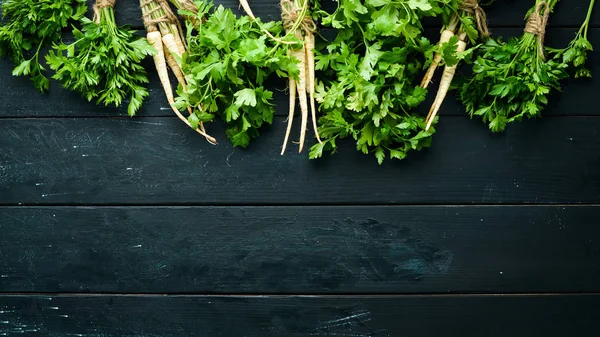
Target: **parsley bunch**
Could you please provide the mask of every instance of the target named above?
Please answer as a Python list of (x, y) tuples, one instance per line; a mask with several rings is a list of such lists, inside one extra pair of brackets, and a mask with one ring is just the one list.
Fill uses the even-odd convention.
[[(552, 90), (561, 90), (560, 81), (569, 77), (568, 68), (572, 57), (577, 58), (577, 64), (584, 64), (585, 56), (577, 52), (577, 56), (572, 52), (565, 50), (561, 58), (555, 53), (550, 52), (547, 58), (544, 51), (552, 51), (543, 47), (543, 26), (541, 34), (535, 34), (526, 30), (520, 38), (511, 38), (506, 42), (490, 39), (481, 49), (482, 54), (477, 57), (473, 64), (473, 76), (464, 83), (460, 90), (459, 97), (465, 105), (467, 113), (472, 117), (478, 116), (487, 123), (492, 132), (500, 132), (504, 130), (507, 124), (517, 121), (521, 121), (523, 117), (532, 118), (539, 117), (548, 102), (548, 97)], [(540, 25), (545, 26), (545, 20), (559, 0), (537, 1), (536, 6), (531, 9), (528, 15), (537, 15), (538, 19), (546, 17)]]
[(591, 16), (595, 2), (595, 0), (591, 0), (586, 17), (575, 37), (565, 49), (552, 49), (548, 48), (555, 56), (553, 57), (562, 59), (562, 63), (569, 65), (575, 78), (586, 77), (591, 77), (591, 73), (589, 69), (586, 69), (585, 65), (588, 53), (594, 49), (588, 39), (588, 33)]
[(0, 26), (0, 55), (9, 57), (15, 65), (12, 74), (16, 76), (29, 76), (38, 90), (45, 93), (49, 88), (49, 80), (43, 73), (45, 69), (40, 63), (40, 54), (42, 47), (49, 46), (58, 41), (61, 36), (61, 32), (71, 21), (80, 19), (86, 12), (86, 0), (3, 0), (2, 7), (3, 22)]
[(309, 156), (313, 159), (321, 157), (324, 151), (337, 152), (337, 139), (352, 137), (356, 142), (357, 149), (365, 154), (374, 153), (380, 165), (386, 157), (404, 159), (410, 150), (418, 150), (430, 146), (434, 128), (425, 132), (425, 118), (408, 112), (424, 101), (427, 90), (414, 83), (427, 61), (426, 54), (431, 58), (436, 48), (422, 35), (421, 18), (429, 16), (435, 16), (443, 13), (443, 7), (454, 1), (418, 0), (401, 0), (392, 2), (380, 0), (340, 0), (336, 10), (333, 14), (324, 13), (323, 24), (337, 29), (337, 36), (327, 47), (327, 53), (317, 55), (316, 69), (324, 72), (329, 81), (320, 82), (317, 87), (316, 98), (325, 114), (320, 119), (319, 133), (324, 143), (312, 146)]
[(226, 134), (234, 146), (247, 147), (251, 139), (259, 136), (259, 128), (266, 123), (271, 125), (275, 109), (272, 103), (273, 92), (264, 87), (265, 81), (273, 75), (284, 78), (291, 74), (298, 76), (297, 64), (286, 54), (286, 50), (264, 34), (263, 28), (274, 34), (280, 34), (283, 29), (280, 22), (261, 23), (260, 20), (255, 21), (247, 16), (237, 18), (232, 11), (221, 6), (211, 11), (212, 4), (207, 3), (201, 6), (196, 18), (200, 20), (207, 14), (206, 22), (196, 28), (191, 20), (187, 22), (187, 33), (188, 52), (183, 55), (182, 66), (188, 80), (187, 91), (178, 90), (179, 96), (176, 100), (176, 105), (180, 110), (190, 106), (194, 108), (194, 114), (190, 115), (189, 120), (192, 125), (212, 120), (217, 115), (227, 123)]
[(78, 92), (89, 101), (96, 99), (98, 104), (119, 106), (124, 100), (129, 99), (127, 112), (131, 117), (138, 111), (148, 94), (145, 85), (148, 81), (147, 74), (141, 62), (147, 55), (151, 55), (156, 52), (148, 43), (145, 38), (140, 38), (134, 35), (135, 31), (126, 26), (118, 27), (115, 22), (114, 11), (112, 7), (96, 8), (95, 19), (81, 18), (82, 30), (72, 29), (76, 41), (69, 44), (62, 43), (54, 46), (46, 57), (49, 66), (56, 72), (52, 77), (61, 82), (63, 86), (71, 90)]

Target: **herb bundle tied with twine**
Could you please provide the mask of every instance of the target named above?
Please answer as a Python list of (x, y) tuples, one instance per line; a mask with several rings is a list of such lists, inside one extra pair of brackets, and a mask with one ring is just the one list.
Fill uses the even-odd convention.
[(183, 55), (186, 51), (185, 41), (179, 20), (172, 11), (166, 0), (140, 0), (140, 6), (142, 10), (142, 18), (147, 31), (147, 40), (158, 52), (153, 56), (156, 69), (170, 106), (179, 119), (205, 137), (209, 143), (216, 144), (216, 139), (206, 133), (203, 123), (196, 119), (192, 109), (188, 105), (187, 109), (189, 114), (188, 118), (184, 117), (175, 105), (175, 101), (173, 92), (168, 73), (167, 64), (175, 76), (184, 93), (187, 89), (187, 82), (181, 68), (180, 61)]
[(137, 37), (134, 31), (126, 27), (119, 27), (115, 21), (114, 0), (98, 0), (93, 7), (94, 16), (92, 20), (85, 17), (81, 19), (82, 30), (73, 29), (74, 42), (70, 44), (61, 43), (54, 46), (46, 57), (48, 64), (55, 72), (53, 78), (59, 81), (66, 88), (78, 92), (90, 101), (94, 99), (100, 104), (120, 106), (122, 102), (129, 100), (127, 111), (130, 116), (135, 115), (148, 95), (146, 87), (148, 80), (146, 71), (141, 63), (146, 56), (154, 54), (155, 50), (151, 47), (145, 39)]
[(458, 8), (450, 16), (448, 20), (444, 25), (438, 45), (439, 50), (435, 55), (421, 83), (421, 87), (427, 88), (431, 81), (436, 70), (443, 60), (445, 66), (437, 93), (426, 119), (426, 130), (429, 130), (434, 122), (453, 81), (459, 62), (464, 56), (468, 42), (476, 43), (480, 39), (484, 40), (488, 39), (490, 34), (487, 25), (487, 18), (485, 12), (480, 6), (477, 0), (463, 0), (458, 3)]
[[(585, 64), (585, 51), (576, 55), (571, 45), (565, 49), (552, 49), (544, 46), (547, 25), (551, 14), (558, 0), (536, 0), (535, 4), (527, 13), (523, 36), (516, 38), (512, 38), (505, 42), (491, 38), (482, 48), (479, 55), (473, 64), (473, 74), (461, 87), (459, 97), (471, 117), (481, 118), (493, 132), (501, 132), (511, 123), (520, 121), (524, 118), (539, 118), (548, 103), (548, 98), (551, 92), (561, 90), (561, 80), (570, 77), (571, 64), (574, 58), (578, 57), (578, 65)], [(578, 45), (591, 46), (587, 40), (587, 24), (584, 23), (580, 32), (581, 39)], [(589, 18), (594, 1), (592, 0), (586, 21), (589, 25)]]

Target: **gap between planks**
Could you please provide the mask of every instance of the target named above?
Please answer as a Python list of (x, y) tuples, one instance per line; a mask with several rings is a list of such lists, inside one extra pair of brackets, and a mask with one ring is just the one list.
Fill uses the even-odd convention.
[(59, 293), (49, 292), (0, 292), (0, 298), (5, 297), (84, 297), (120, 297), (143, 298), (165, 297), (176, 298), (254, 298), (271, 298), (275, 299), (290, 298), (332, 298), (341, 299), (346, 298), (353, 299), (370, 298), (368, 299), (383, 298), (468, 298), (503, 297), (556, 297), (561, 296), (565, 297), (594, 296), (600, 296), (600, 292), (569, 292), (559, 293), (555, 292), (551, 293), (544, 292), (536, 293), (453, 293), (449, 294), (443, 293), (430, 293), (408, 294), (386, 293), (364, 293), (348, 294), (344, 293), (336, 294), (325, 294), (287, 293), (283, 294), (275, 293), (224, 293), (220, 294), (212, 293), (114, 293), (107, 292), (103, 293), (77, 293), (63, 292)]
[(95, 203), (83, 204), (47, 203), (35, 203), (31, 204), (25, 203), (0, 203), (0, 208), (56, 208), (60, 207), (79, 208), (83, 209), (88, 208), (179, 208), (197, 208), (201, 207), (220, 208), (227, 208), (234, 207), (243, 208), (282, 207), (306, 208), (309, 207), (326, 207), (330, 208), (341, 207), (362, 207), (366, 208), (379, 207), (444, 207), (453, 208), (476, 207), (486, 208), (487, 207), (503, 207), (507, 208), (514, 207), (599, 207), (600, 204), (594, 203), (575, 203), (571, 204), (561, 203), (520, 203), (516, 204), (508, 203), (488, 203), (466, 204), (439, 204), (435, 203), (427, 204), (417, 204), (405, 203), (399, 204), (387, 203), (383, 204), (377, 203), (372, 204), (368, 203), (355, 204), (351, 203), (320, 203), (316, 204), (288, 203), (279, 203), (275, 204), (267, 203), (247, 203), (243, 204), (233, 203), (217, 203), (213, 204), (205, 203), (153, 203), (131, 204), (99, 204)]

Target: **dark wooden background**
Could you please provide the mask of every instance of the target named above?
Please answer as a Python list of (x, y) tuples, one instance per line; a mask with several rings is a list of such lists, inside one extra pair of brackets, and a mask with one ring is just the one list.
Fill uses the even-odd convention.
[[(600, 323), (600, 110), (595, 100), (600, 93), (600, 53), (592, 54), (589, 64), (596, 79), (566, 82), (563, 93), (554, 95), (543, 119), (511, 126), (505, 134), (492, 135), (480, 121), (469, 120), (451, 95), (444, 106), (433, 147), (399, 162), (388, 161), (379, 167), (373, 157), (359, 154), (348, 141), (337, 155), (310, 162), (306, 153), (279, 155), (287, 106), (285, 95), (278, 92), (278, 118), (248, 150), (233, 149), (224, 138), (220, 123), (209, 124), (210, 133), (219, 137), (220, 145), (213, 147), (171, 115), (155, 76), (151, 84), (152, 97), (135, 119), (126, 116), (125, 109), (99, 108), (53, 83), (49, 95), (40, 96), (26, 79), (11, 77), (11, 63), (0, 61), (0, 284), (0, 336), (162, 336), (365, 336), (599, 336)], [(547, 44), (561, 48), (573, 37), (587, 10), (587, 0), (566, 0), (558, 5), (548, 30)], [(533, 1), (498, 0), (488, 11), (492, 32), (504, 36), (521, 34), (523, 16)], [(118, 1), (118, 22), (141, 26), (136, 1)], [(255, 13), (267, 20), (278, 17), (277, 1), (254, 1)], [(592, 43), (600, 49), (600, 7), (589, 35)], [(433, 21), (427, 33), (435, 37), (438, 28)], [(237, 8), (236, 1), (227, 0), (226, 5)]]

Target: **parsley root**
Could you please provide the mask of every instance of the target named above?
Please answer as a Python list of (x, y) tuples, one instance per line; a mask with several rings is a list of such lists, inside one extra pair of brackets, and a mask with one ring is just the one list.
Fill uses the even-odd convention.
[[(453, 79), (455, 74), (458, 63), (451, 66), (446, 65), (444, 70), (436, 96), (433, 104), (426, 119), (427, 124), (425, 130), (429, 130), (448, 92)], [(456, 52), (461, 53), (465, 51), (467, 43), (464, 41), (466, 34), (463, 33), (459, 35), (459, 39)]]
[(285, 153), (293, 122), (294, 115), (296, 102), (296, 81), (290, 77), (288, 81), (289, 93), (289, 109), (288, 114), (286, 131), (282, 147), (281, 156)]
[[(478, 3), (478, 0), (462, 0), (456, 9), (453, 9), (450, 17), (442, 32), (435, 56), (420, 86), (426, 88), (431, 80), (435, 71), (442, 61), (445, 65), (440, 84), (434, 101), (426, 118), (426, 126), (425, 130), (429, 130), (449, 90), (455, 74), (459, 62), (464, 56), (468, 40), (474, 42), (479, 38), (487, 38), (489, 34), (487, 27), (485, 13)], [(456, 30), (458, 30), (458, 35), (454, 35)]]
[(305, 45), (307, 68), (307, 88), (309, 96), (313, 128), (316, 138), (319, 143), (322, 143), (319, 134), (318, 130), (316, 113), (315, 100), (315, 58), (314, 54), (315, 44), (315, 37), (313, 33), (309, 31), (305, 36)]
[[(318, 129), (316, 123), (316, 110), (314, 100), (315, 70), (314, 61), (314, 32), (316, 29), (316, 25), (308, 13), (309, 0), (281, 0), (282, 20), (287, 33), (295, 36), (301, 47), (290, 46), (290, 54), (295, 61), (297, 61), (299, 70), (299, 80), (293, 85), (296, 87), (301, 113), (301, 122), (299, 146), (299, 153), (304, 149), (309, 109), (309, 97), (310, 103), (313, 126), (317, 140), (321, 143), (318, 133)], [(282, 154), (284, 153), (289, 135), (286, 129), (286, 135), (282, 149)], [(290, 102), (289, 112), (292, 116), (295, 102)], [(288, 121), (288, 129), (291, 127), (289, 119)]]
[[(187, 125), (206, 138), (209, 143), (216, 144), (216, 139), (206, 133), (202, 123), (203, 122), (196, 119), (190, 106), (186, 106), (190, 114), (190, 118), (185, 118), (181, 113), (175, 103), (173, 92), (168, 73), (167, 64), (168, 55), (181, 57), (180, 51), (174, 36), (181, 34), (173, 23), (177, 20), (174, 16), (165, 0), (140, 0), (140, 6), (142, 9), (144, 23), (148, 32), (147, 39), (158, 52), (153, 58), (159, 77), (169, 104), (179, 119)], [(177, 72), (178, 64), (173, 59), (169, 61), (172, 67), (172, 71)], [(185, 78), (177, 78), (182, 83), (182, 89), (185, 85)]]
[[(436, 51), (434, 58), (425, 75), (422, 81), (420, 87), (427, 88), (431, 81), (434, 75), (437, 68), (442, 60), (442, 54)], [(442, 47), (446, 43), (450, 42), (450, 39), (454, 36), (454, 32), (456, 28), (456, 24), (453, 26), (449, 26), (442, 31), (440, 39), (438, 43), (438, 47)]]

